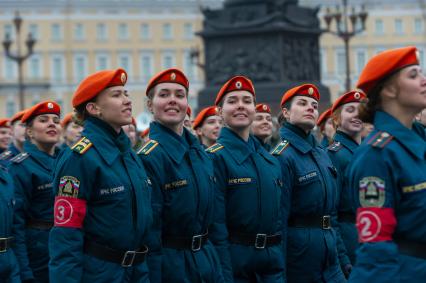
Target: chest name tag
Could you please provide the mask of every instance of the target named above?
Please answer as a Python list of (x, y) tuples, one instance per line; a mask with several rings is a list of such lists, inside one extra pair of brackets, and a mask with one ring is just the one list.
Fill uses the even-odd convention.
[(408, 193), (421, 191), (426, 189), (426, 182), (425, 182), (410, 186), (406, 186), (402, 187), (402, 192), (404, 193)]
[(118, 186), (118, 187), (102, 189), (100, 189), (100, 195), (102, 196), (115, 194), (121, 192), (123, 192), (125, 188), (123, 187), (125, 186)]
[(248, 178), (250, 177), (246, 178), (239, 178), (229, 179), (228, 181), (228, 185), (245, 184), (253, 183), (252, 182), (252, 178)]
[(311, 179), (316, 177), (317, 176), (317, 172), (315, 171), (313, 172), (311, 172), (305, 175), (298, 178), (298, 182), (301, 183), (305, 182)]
[(52, 188), (52, 183), (46, 183), (48, 184), (44, 184), (37, 186), (37, 190), (45, 190), (51, 188)]
[(185, 186), (188, 184), (188, 181), (184, 179), (185, 180), (179, 180), (169, 183), (165, 184), (164, 187), (165, 190), (169, 190), (174, 189)]

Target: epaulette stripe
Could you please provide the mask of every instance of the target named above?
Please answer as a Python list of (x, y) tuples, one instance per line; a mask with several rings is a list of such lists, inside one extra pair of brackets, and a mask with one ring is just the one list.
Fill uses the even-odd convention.
[(211, 150), (210, 152), (213, 153), (223, 148), (225, 146), (220, 146), (218, 147), (217, 147)]
[(80, 143), (81, 142), (86, 138), (84, 137), (82, 137), (79, 141), (74, 144), (71, 148), (73, 151)]
[(206, 152), (213, 153), (223, 148), (224, 148), (224, 146), (218, 143), (216, 143), (214, 144), (205, 150)]
[(90, 149), (93, 144), (92, 143), (87, 137), (82, 137), (80, 140), (71, 147), (72, 150), (80, 154), (84, 154), (88, 149)]
[(156, 144), (153, 144), (151, 148), (150, 148), (144, 153), (147, 155), (154, 149), (158, 146), (158, 143), (154, 143)]
[(289, 143), (288, 141), (282, 141), (281, 143), (277, 145), (275, 149), (270, 153), (273, 155), (279, 155), (288, 147)]
[(85, 147), (78, 153), (82, 154), (84, 153), (89, 149), (90, 149), (93, 144), (91, 143), (89, 144)]
[(385, 147), (393, 138), (393, 136), (391, 136), (386, 140), (385, 141), (382, 145), (382, 147)]
[(138, 150), (137, 154), (143, 154), (147, 155), (159, 144), (158, 142), (154, 140), (150, 140), (143, 146)]
[(381, 132), (377, 132), (371, 139), (367, 141), (367, 144), (371, 144), (374, 140), (375, 141), (378, 135), (382, 133)]

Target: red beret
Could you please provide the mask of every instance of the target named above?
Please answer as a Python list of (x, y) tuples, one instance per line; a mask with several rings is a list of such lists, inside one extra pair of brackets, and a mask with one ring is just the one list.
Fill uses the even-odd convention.
[(2, 128), (6, 127), (9, 128), (10, 126), (9, 119), (5, 118), (1, 118), (0, 121), (0, 127), (4, 127)]
[(64, 128), (72, 121), (73, 113), (69, 113), (65, 115), (61, 122), (61, 126)]
[(325, 123), (328, 118), (330, 118), (332, 113), (331, 108), (329, 108), (320, 115), (317, 121), (317, 125), (320, 126), (324, 123)]
[(192, 114), (192, 110), (190, 106), (188, 105), (186, 112), (186, 116), (187, 114), (190, 118)]
[(149, 134), (150, 128), (148, 128), (146, 129), (140, 133), (140, 137), (143, 138), (147, 136)]
[(256, 112), (259, 113), (268, 113), (270, 114), (271, 112), (270, 107), (268, 105), (264, 104), (260, 104), (262, 103), (256, 105)]
[(366, 65), (361, 73), (357, 84), (357, 88), (362, 89), (367, 95), (380, 81), (401, 69), (408, 66), (413, 65), (419, 65), (418, 50), (413, 46), (387, 50), (380, 53), (371, 58)]
[(184, 86), (187, 91), (188, 91), (189, 87), (189, 82), (187, 78), (184, 73), (180, 70), (176, 68), (170, 68), (159, 73), (152, 77), (148, 84), (146, 91), (146, 96), (152, 88), (161, 83), (176, 83), (181, 85)]
[(83, 80), (78, 87), (72, 98), (72, 103), (73, 107), (77, 107), (85, 102), (89, 101), (95, 97), (103, 90), (110, 87), (117, 86), (125, 86), (127, 79), (127, 74), (125, 70), (120, 68), (115, 70), (103, 70), (90, 75)]
[(193, 125), (193, 129), (195, 129), (200, 126), (201, 126), (205, 119), (211, 116), (218, 115), (217, 109), (216, 106), (212, 106), (205, 108), (200, 111), (194, 120)]
[(38, 115), (45, 114), (55, 114), (59, 116), (60, 114), (60, 105), (53, 101), (43, 101), (26, 110), (25, 113), (21, 119), (21, 122), (24, 123), (30, 119)]
[(333, 104), (331, 108), (331, 109), (332, 114), (337, 108), (345, 104), (353, 102), (359, 102), (363, 99), (367, 97), (366, 96), (362, 91), (355, 91), (355, 90), (346, 93), (339, 97)]
[(21, 110), (23, 111), (20, 111), (14, 114), (10, 120), (10, 124), (12, 124), (17, 121), (20, 120), (21, 120), (22, 116), (24, 115), (26, 110)]
[(235, 76), (227, 81), (221, 88), (216, 96), (215, 105), (218, 105), (224, 95), (230, 92), (235, 91), (244, 90), (250, 92), (255, 98), (255, 90), (253, 84), (251, 80), (244, 76)]
[(302, 84), (304, 85), (297, 86), (287, 91), (283, 96), (280, 105), (282, 107), (289, 100), (295, 96), (306, 96), (311, 97), (318, 101), (320, 99), (320, 95), (319, 91), (315, 85), (311, 84)]

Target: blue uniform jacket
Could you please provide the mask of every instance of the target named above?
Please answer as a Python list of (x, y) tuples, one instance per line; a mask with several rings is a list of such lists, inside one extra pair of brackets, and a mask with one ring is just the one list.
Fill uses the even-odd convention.
[[(83, 248), (85, 242), (95, 242), (99, 245), (122, 251), (133, 251), (143, 247), (145, 236), (152, 222), (152, 211), (150, 201), (151, 187), (143, 166), (137, 156), (131, 149), (129, 140), (123, 131), (118, 134), (106, 123), (94, 117), (89, 117), (85, 122), (85, 128), (82, 134), (83, 138), (71, 149), (66, 148), (56, 166), (53, 185), (57, 197), (68, 197), (69, 202), (73, 204), (74, 212), (80, 212), (84, 220), (79, 220), (68, 215), (66, 210), (55, 209), (55, 226), (51, 231), (49, 245), (51, 260), (49, 264), (51, 281), (67, 283), (76, 282), (148, 282), (147, 266), (145, 262), (126, 269), (117, 263), (103, 260), (84, 253)], [(84, 206), (86, 213), (81, 213)]]
[[(318, 144), (312, 134), (307, 135), (297, 127), (287, 123), (279, 130), (282, 141), (273, 152), (280, 162), (283, 176), (285, 190), (289, 192), (289, 207), (289, 218), (309, 217), (309, 215), (330, 215), (333, 228), (337, 226), (336, 211), (337, 189), (337, 171), (325, 151)], [(339, 264), (344, 265), (350, 263), (345, 253), (344, 245), (339, 235), (334, 228), (330, 229), (310, 228), (288, 227), (287, 244), (287, 269), (289, 282), (312, 282), (320, 280), (327, 282), (340, 282), (344, 280)], [(344, 262), (339, 262), (338, 253), (342, 253), (341, 257)]]
[(53, 223), (53, 213), (54, 197), (52, 187), (52, 177), (56, 155), (52, 156), (38, 149), (35, 145), (28, 141), (24, 143), (23, 152), (14, 157), (11, 161), (9, 171), (14, 181), (16, 201), (14, 220), (14, 250), (19, 262), (21, 275), (21, 280), (31, 279), (35, 277), (39, 280), (46, 281), (48, 277), (47, 264), (48, 266), (49, 256), (47, 247), (48, 243), (49, 230), (28, 227), (28, 222), (33, 220)]
[(350, 188), (353, 192), (358, 207), (365, 210), (386, 211), (391, 211), (396, 219), (396, 227), (389, 240), (381, 240), (374, 238), (381, 234), (377, 224), (377, 218), (384, 224), (387, 217), (368, 218), (358, 214), (360, 227), (359, 237), (366, 240), (358, 249), (356, 265), (351, 275), (350, 282), (375, 282), (379, 283), (426, 282), (426, 259), (412, 256), (400, 250), (394, 240), (398, 238), (413, 243), (426, 246), (426, 145), (424, 133), (414, 125), (412, 131), (402, 125), (397, 119), (385, 112), (379, 110), (375, 115), (374, 123), (375, 129), (363, 142), (355, 152), (353, 161), (348, 168), (347, 175)]
[(282, 245), (273, 246), (263, 249), (257, 249), (253, 246), (245, 246), (228, 242), (229, 233), (238, 233), (252, 235), (262, 233), (270, 235), (280, 233), (283, 229), (283, 208), (281, 207), (282, 187), (283, 180), (277, 160), (251, 135), (247, 143), (229, 128), (223, 127), (216, 145), (211, 146), (207, 151), (212, 153), (215, 169), (215, 175), (217, 180), (216, 199), (216, 219), (212, 235), (212, 239), (219, 253), (227, 282), (232, 282), (233, 274), (237, 278), (250, 273), (264, 278), (265, 274), (277, 274), (278, 281), (264, 281), (268, 282), (281, 282), (284, 271), (284, 258), (282, 252)]
[[(334, 137), (334, 142), (327, 148), (327, 152), (338, 172), (338, 201), (337, 208), (339, 227), (343, 242), (344, 242), (346, 250), (352, 264), (355, 264), (355, 251), (358, 246), (358, 240), (357, 231), (355, 225), (355, 214), (356, 210), (354, 207), (353, 194), (349, 189), (345, 175), (346, 170), (353, 157), (353, 153), (359, 145), (349, 136), (341, 131), (337, 131)], [(352, 221), (340, 219), (344, 216), (348, 217), (353, 216)]]
[[(0, 166), (0, 238), (7, 238), (12, 237), (13, 211), (15, 202), (14, 193), (13, 181), (12, 180), (6, 171), (6, 169)], [(13, 250), (9, 248), (6, 252), (0, 252), (0, 277), (3, 281), (2, 282), (18, 283), (21, 282), (20, 277), (19, 270), (19, 266)]]
[(20, 152), (13, 143), (11, 143), (8, 149), (1, 153), (0, 156), (0, 165), (5, 166), (3, 167), (8, 167), (12, 158), (20, 153)]
[(188, 249), (175, 249), (162, 247), (162, 239), (169, 238), (186, 238), (207, 233), (214, 217), (214, 189), (215, 181), (212, 162), (195, 136), (185, 129), (181, 137), (171, 130), (157, 122), (151, 122), (150, 127), (150, 141), (138, 150), (138, 154), (146, 168), (153, 186), (152, 202), (154, 217), (154, 226), (150, 238), (150, 247), (151, 251), (148, 262), (151, 282), (222, 282), (223, 278), (218, 257), (212, 244), (208, 241), (200, 251), (193, 252)]

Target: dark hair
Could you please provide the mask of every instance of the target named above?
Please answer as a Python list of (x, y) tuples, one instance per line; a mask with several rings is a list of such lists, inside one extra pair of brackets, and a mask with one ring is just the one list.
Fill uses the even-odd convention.
[(81, 126), (83, 126), (85, 120), (90, 116), (91, 116), (86, 109), (87, 104), (96, 101), (97, 96), (95, 96), (95, 98), (81, 104), (74, 108), (74, 111), (72, 119), (75, 123)]
[(369, 93), (368, 91), (368, 98), (362, 99), (360, 103), (359, 110), (359, 118), (364, 122), (373, 124), (374, 120), (375, 113), (381, 106), (381, 98), (380, 94), (384, 87), (386, 82), (388, 82), (388, 80), (387, 80), (379, 82)]

